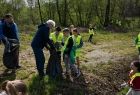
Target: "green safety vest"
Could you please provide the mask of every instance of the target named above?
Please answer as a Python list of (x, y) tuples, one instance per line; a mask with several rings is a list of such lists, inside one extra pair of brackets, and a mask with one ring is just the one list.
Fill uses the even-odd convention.
[[(75, 40), (76, 41), (75, 44), (77, 46), (80, 44), (82, 36), (78, 35)], [(77, 49), (76, 50), (76, 57), (79, 57), (80, 55), (81, 49), (79, 48)]]
[(82, 37), (79, 35), (76, 37), (76, 45), (77, 47), (80, 43)]
[(67, 37), (68, 38), (63, 37), (65, 38), (64, 41), (63, 52), (65, 50), (68, 43), (69, 38), (73, 37), (71, 36)]
[[(70, 59), (72, 64), (76, 63), (75, 62), (75, 51), (76, 53), (75, 49), (72, 48), (71, 52), (70, 53)], [(64, 42), (63, 51), (62, 49), (63, 53), (66, 49), (66, 47), (70, 38), (72, 37), (72, 38), (74, 41), (73, 37), (74, 36), (70, 36), (66, 38)], [(74, 45), (73, 44), (73, 46), (74, 46)]]
[(50, 39), (52, 39), (57, 50), (57, 51), (61, 51), (62, 49), (62, 45), (61, 45), (63, 38), (63, 33), (59, 33), (57, 38), (55, 33), (56, 32), (50, 34)]
[(92, 29), (90, 30), (89, 28), (89, 32), (90, 36), (92, 33), (94, 36), (94, 30)]
[(136, 47), (140, 47), (140, 32), (138, 35), (138, 40), (136, 46)]
[(54, 43), (58, 42), (62, 42), (63, 37), (63, 33), (59, 33), (59, 34), (57, 38), (55, 33), (56, 32), (50, 34), (50, 39), (52, 39)]

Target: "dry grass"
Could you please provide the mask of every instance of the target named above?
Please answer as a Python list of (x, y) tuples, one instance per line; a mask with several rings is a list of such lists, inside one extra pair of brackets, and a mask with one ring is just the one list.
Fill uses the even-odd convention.
[[(15, 79), (21, 79), (25, 81), (29, 88), (30, 95), (73, 95), (86, 95), (90, 94), (97, 95), (103, 95), (103, 91), (105, 95), (114, 95), (120, 90), (119, 86), (123, 80), (127, 80), (127, 72), (129, 69), (129, 64), (132, 60), (136, 59), (137, 51), (135, 47), (134, 46), (132, 38), (136, 35), (138, 33), (134, 33), (132, 37), (132, 33), (113, 33), (101, 31), (99, 31), (94, 37), (94, 43), (92, 44), (87, 42), (88, 36), (88, 34), (81, 34), (83, 37), (84, 43), (85, 41), (84, 46), (82, 50), (81, 61), (81, 65), (80, 67), (83, 73), (82, 77), (81, 78), (76, 80), (74, 83), (70, 83), (64, 80), (65, 81), (59, 80), (54, 80), (50, 79), (46, 76), (43, 82), (39, 80), (37, 75), (36, 74), (36, 70), (34, 56), (31, 48), (30, 45), (33, 33), (31, 34), (21, 34), (21, 38), (20, 59), (20, 63), (23, 67), (17, 71), (15, 75), (0, 77), (0, 83), (5, 80), (8, 79), (12, 80)], [(3, 48), (4, 47), (0, 46), (0, 73), (2, 73), (5, 69), (1, 62)], [(49, 54), (45, 51), (46, 59), (48, 59)], [(109, 93), (113, 92), (114, 93), (110, 94)], [(110, 77), (113, 76), (115, 77)], [(121, 77), (116, 77), (119, 76)]]

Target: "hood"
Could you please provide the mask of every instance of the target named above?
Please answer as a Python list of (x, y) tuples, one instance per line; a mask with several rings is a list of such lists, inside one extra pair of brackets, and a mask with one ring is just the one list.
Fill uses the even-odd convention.
[(39, 25), (38, 24), (38, 28), (45, 27), (48, 25), (44, 23), (43, 23)]

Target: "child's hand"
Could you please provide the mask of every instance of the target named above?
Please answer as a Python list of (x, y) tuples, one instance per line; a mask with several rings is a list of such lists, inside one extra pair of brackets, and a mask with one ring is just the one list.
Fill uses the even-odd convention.
[(124, 81), (125, 82), (121, 84), (121, 88), (123, 88), (128, 87), (128, 83)]

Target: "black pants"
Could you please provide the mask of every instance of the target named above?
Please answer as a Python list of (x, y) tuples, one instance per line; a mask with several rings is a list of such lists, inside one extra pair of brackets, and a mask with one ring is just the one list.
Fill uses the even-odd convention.
[(93, 35), (92, 33), (89, 37), (88, 42), (92, 42)]
[(45, 76), (44, 71), (45, 57), (43, 51), (43, 49), (41, 48), (33, 47), (32, 45), (32, 48), (35, 56), (37, 71), (38, 69), (39, 76), (44, 76), (44, 74)]

